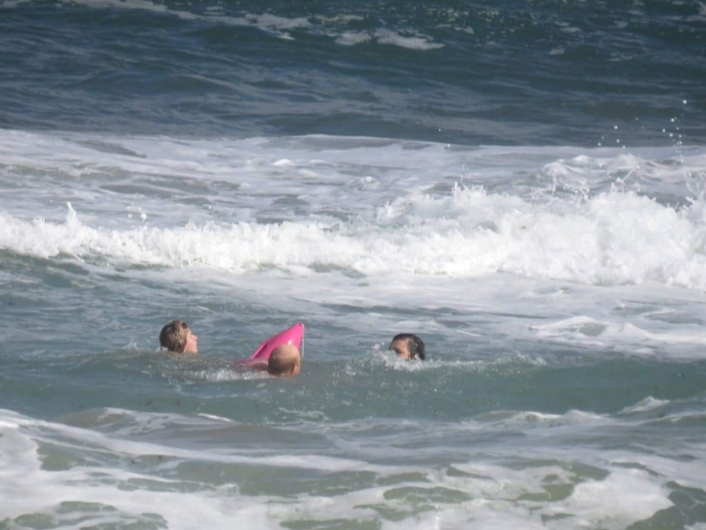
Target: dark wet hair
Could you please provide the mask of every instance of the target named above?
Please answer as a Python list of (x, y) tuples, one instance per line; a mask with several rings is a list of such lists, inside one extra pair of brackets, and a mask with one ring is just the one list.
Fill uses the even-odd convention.
[(410, 333), (401, 333), (394, 336), (391, 342), (392, 343), (398, 340), (402, 340), (406, 341), (408, 346), (411, 357), (414, 359), (418, 358), (425, 361), (425, 346), (423, 341), (417, 335)]

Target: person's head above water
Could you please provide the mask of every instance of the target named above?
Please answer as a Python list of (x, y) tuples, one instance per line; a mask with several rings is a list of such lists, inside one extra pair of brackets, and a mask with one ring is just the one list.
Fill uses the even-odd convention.
[(276, 346), (268, 358), (267, 373), (272, 376), (291, 377), (299, 374), (301, 366), (301, 355), (299, 349), (295, 346), (288, 344)]
[(395, 352), (398, 358), (408, 360), (413, 360), (418, 359), (425, 360), (425, 347), (424, 343), (417, 335), (409, 333), (402, 333), (394, 336), (390, 344), (389, 349)]
[(192, 332), (187, 323), (181, 320), (174, 320), (164, 326), (160, 333), (159, 338), (161, 347), (171, 352), (183, 354), (198, 354), (198, 337)]

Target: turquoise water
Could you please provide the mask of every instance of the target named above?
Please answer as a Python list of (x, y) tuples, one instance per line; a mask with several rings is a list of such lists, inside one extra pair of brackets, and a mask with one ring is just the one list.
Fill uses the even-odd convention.
[[(704, 120), (704, 7), (691, 2), (585, 3), (250, 3), (114, 1), (0, 3), (0, 210), (0, 528), (283, 528), (294, 529), (500, 528), (706, 529), (704, 424), (706, 420), (706, 230)], [(230, 362), (247, 357), (262, 339), (296, 322), (307, 325), (302, 372), (296, 379), (271, 379), (260, 373), (234, 370)], [(184, 318), (199, 337), (202, 359), (179, 363), (158, 352), (158, 330), (172, 318)], [(400, 362), (386, 348), (398, 332), (416, 332), (427, 343), (427, 362)]]

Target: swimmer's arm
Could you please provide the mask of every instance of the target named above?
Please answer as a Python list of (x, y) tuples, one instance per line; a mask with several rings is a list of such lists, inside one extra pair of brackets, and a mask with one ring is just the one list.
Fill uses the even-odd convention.
[(246, 366), (251, 369), (259, 371), (267, 371), (268, 366), (268, 362), (265, 360), (256, 360), (258, 361), (249, 362), (244, 366)]

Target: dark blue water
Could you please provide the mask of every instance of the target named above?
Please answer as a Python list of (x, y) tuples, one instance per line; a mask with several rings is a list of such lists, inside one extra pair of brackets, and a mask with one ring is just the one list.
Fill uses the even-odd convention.
[(643, 2), (351, 2), (116, 2), (4, 2), (0, 15), (0, 128), (95, 131), (119, 133), (241, 137), (313, 134), (350, 135), (403, 138), (466, 144), (617, 146), (666, 146), (704, 143), (706, 116), (706, 10), (700, 2), (647, 1)]

